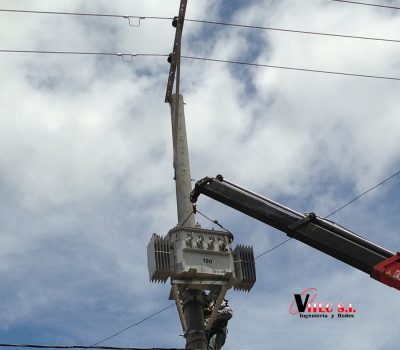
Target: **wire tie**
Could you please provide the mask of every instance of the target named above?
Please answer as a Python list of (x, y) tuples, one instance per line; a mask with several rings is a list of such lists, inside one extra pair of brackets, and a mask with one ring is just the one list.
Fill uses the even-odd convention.
[(129, 53), (131, 54), (125, 53), (117, 53), (117, 56), (121, 57), (123, 61), (123, 62), (127, 62), (128, 63), (133, 62), (133, 57), (137, 57), (138, 55), (139, 54)]
[(141, 20), (145, 19), (145, 17), (129, 16), (124, 16), (124, 18), (128, 19), (129, 26), (134, 27), (140, 27), (141, 25)]

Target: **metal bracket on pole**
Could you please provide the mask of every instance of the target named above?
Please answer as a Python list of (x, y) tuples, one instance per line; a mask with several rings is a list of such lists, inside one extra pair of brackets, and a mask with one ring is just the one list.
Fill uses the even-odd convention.
[(179, 294), (178, 289), (176, 284), (172, 284), (172, 295), (176, 303), (177, 308), (183, 331), (186, 335), (186, 333), (188, 330), (188, 329), (183, 311), (182, 305), (179, 298)]
[(206, 327), (206, 331), (212, 330), (211, 329), (211, 328), (217, 316), (219, 308), (226, 294), (227, 290), (227, 285), (223, 286), (222, 285), (220, 293), (213, 310), (207, 323)]
[(181, 0), (177, 22), (174, 18), (174, 23), (176, 23), (176, 30), (173, 49), (171, 56), (170, 54), (171, 59), (171, 63), (170, 68), (168, 79), (165, 101), (166, 103), (170, 103), (170, 99), (172, 92), (174, 84), (177, 67), (179, 63), (179, 59), (181, 42), (183, 26), (185, 17), (187, 4), (187, 0)]

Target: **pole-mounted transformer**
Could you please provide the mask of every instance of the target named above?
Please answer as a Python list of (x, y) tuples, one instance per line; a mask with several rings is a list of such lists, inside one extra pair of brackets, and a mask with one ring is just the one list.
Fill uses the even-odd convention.
[[(187, 290), (199, 290), (203, 298), (208, 301), (216, 301), (216, 306), (221, 304), (228, 289), (233, 287), (235, 290), (249, 292), (256, 281), (256, 271), (253, 250), (251, 246), (237, 245), (233, 251), (232, 246), (232, 235), (228, 232), (203, 229), (197, 225), (193, 228), (187, 227), (177, 227), (170, 230), (166, 236), (153, 235), (147, 247), (149, 277), (152, 282), (165, 283), (170, 277), (172, 286), (170, 297), (176, 302), (183, 329), (186, 333), (187, 329), (183, 307), (184, 302), (188, 297)], [(218, 312), (218, 307), (216, 307), (205, 328), (210, 330)]]
[(147, 248), (149, 273), (149, 277), (152, 282), (160, 282), (165, 283), (170, 276), (173, 281), (178, 281), (200, 289), (210, 286), (225, 284), (228, 289), (234, 287), (235, 290), (250, 291), (256, 280), (256, 273), (253, 250), (251, 246), (238, 245), (233, 251), (231, 234), (223, 231), (208, 230), (197, 227), (193, 228), (177, 227), (168, 232), (165, 237), (153, 234)]

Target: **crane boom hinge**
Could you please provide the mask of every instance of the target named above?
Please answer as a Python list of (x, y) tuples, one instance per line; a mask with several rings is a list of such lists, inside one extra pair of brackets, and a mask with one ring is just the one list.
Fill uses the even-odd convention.
[(211, 177), (206, 177), (201, 180), (197, 181), (194, 188), (190, 194), (190, 202), (194, 204), (196, 203), (198, 198), (201, 193), (201, 191), (200, 189), (207, 185), (212, 179)]

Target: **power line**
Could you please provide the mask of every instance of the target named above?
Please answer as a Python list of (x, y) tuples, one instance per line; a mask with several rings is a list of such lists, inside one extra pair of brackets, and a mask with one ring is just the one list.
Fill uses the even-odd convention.
[(84, 350), (86, 349), (95, 348), (100, 344), (115, 337), (124, 332), (128, 330), (141, 324), (147, 320), (169, 309), (174, 306), (175, 306), (175, 303), (173, 303), (168, 306), (163, 308), (156, 312), (133, 324), (132, 324), (125, 328), (91, 345), (83, 348)]
[(255, 260), (267, 254), (280, 247), (291, 240), (293, 239), (291, 238), (289, 238), (284, 241), (269, 249), (268, 250), (261, 253), (255, 257)]
[(391, 6), (387, 5), (383, 5), (377, 4), (367, 3), (355, 1), (339, 0), (331, 0), (337, 2), (353, 4), (360, 5), (376, 7), (383, 8), (393, 9), (400, 10), (400, 7)]
[[(228, 60), (191, 56), (181, 56), (182, 58), (194, 60), (207, 61), (211, 62), (231, 64), (255, 67), (264, 68), (269, 68), (285, 70), (297, 71), (344, 76), (387, 80), (400, 81), (400, 78), (394, 77), (351, 73), (322, 70), (304, 68), (274, 65)], [(134, 57), (169, 57), (165, 54), (141, 53), (122, 53), (100, 52), (63, 51), (55, 51), (33, 50), (20, 50), (0, 49), (0, 53), (21, 53), (44, 54), (56, 54), (79, 55), (119, 56), (126, 62), (132, 62)]]
[(39, 14), (58, 15), (84, 16), (102, 17), (121, 18), (138, 18), (143, 19), (146, 17), (136, 16), (131, 16), (112, 14), (106, 14), (88, 13), (70, 12), (48, 11), (25, 10), (7, 9), (0, 9), (0, 12), (19, 13)]
[(116, 56), (124, 58), (125, 57), (169, 57), (165, 54), (147, 53), (126, 53), (104, 52), (94, 52), (72, 51), (59, 51), (37, 50), (18, 50), (4, 49), (0, 49), (0, 53), (21, 53), (44, 54), (53, 54), (76, 55), (86, 55), (109, 56)]
[(109, 52), (91, 52), (71, 51), (57, 51), (37, 50), (16, 50), (0, 49), (0, 52), (5, 53), (24, 53), (45, 54), (55, 54), (76, 55), (93, 55), (112, 56), (118, 56), (118, 54)]
[(355, 39), (377, 41), (400, 43), (400, 40), (396, 39), (381, 38), (361, 36), (340, 34), (311, 31), (298, 30), (281, 28), (273, 27), (269, 27), (249, 25), (221, 22), (202, 20), (196, 20), (186, 19), (185, 21), (189, 22), (193, 22), (207, 24), (226, 26), (243, 28), (270, 31), (274, 31), (291, 33), (300, 34), (320, 36), (334, 37), (351, 39)]
[(200, 57), (188, 56), (182, 56), (182, 58), (205, 61), (224, 63), (239, 65), (258, 67), (265, 68), (270, 68), (286, 70), (299, 71), (317, 73), (336, 75), (356, 77), (369, 78), (377, 79), (392, 80), (399, 81), (400, 79), (396, 77), (380, 76), (371, 75), (363, 74), (350, 73), (322, 70), (293, 67), (273, 65), (256, 63), (244, 62), (240, 61), (228, 60), (216, 59)]
[[(100, 14), (96, 13), (78, 12), (71, 12), (49, 11), (26, 10), (6, 9), (0, 9), (0, 12), (17, 13), (39, 14), (52, 15), (80, 16), (95, 17), (112, 18), (127, 19), (130, 25), (136, 27), (140, 26), (141, 20), (148, 19), (164, 20), (173, 19), (168, 17), (148, 16), (125, 15), (113, 14)], [(132, 19), (139, 21), (136, 23), (132, 23)]]
[[(27, 344), (0, 344), (0, 347), (24, 348), (45, 349), (85, 349), (86, 347), (82, 345), (75, 345), (71, 346), (65, 345), (49, 345)], [(102, 346), (99, 346), (95, 347), (90, 347), (94, 349), (115, 350), (182, 350), (184, 349), (172, 348), (140, 348), (128, 347)]]
[(329, 215), (325, 216), (325, 219), (328, 218), (333, 215), (340, 211), (354, 202), (373, 190), (382, 185), (393, 178), (400, 174), (400, 171), (398, 171), (392, 175), (384, 180), (380, 182), (376, 185), (370, 188), (364, 192), (354, 198), (331, 213)]
[[(385, 42), (400, 43), (399, 39), (382, 38), (362, 36), (339, 34), (314, 31), (309, 31), (290, 29), (275, 27), (271, 27), (251, 25), (215, 21), (192, 19), (185, 19), (186, 22), (233, 27), (257, 30), (274, 31), (298, 34), (321, 36), (363, 40), (378, 41)], [(0, 12), (19, 13), (39, 14), (56, 15), (83, 16), (119, 18), (128, 19), (130, 25), (137, 27), (141, 25), (141, 20), (149, 19), (162, 20), (172, 20), (172, 17), (152, 16), (124, 15), (112, 14), (83, 13), (75, 12), (40, 11), (31, 10), (0, 9)], [(136, 19), (138, 24), (133, 24), (131, 20)]]

